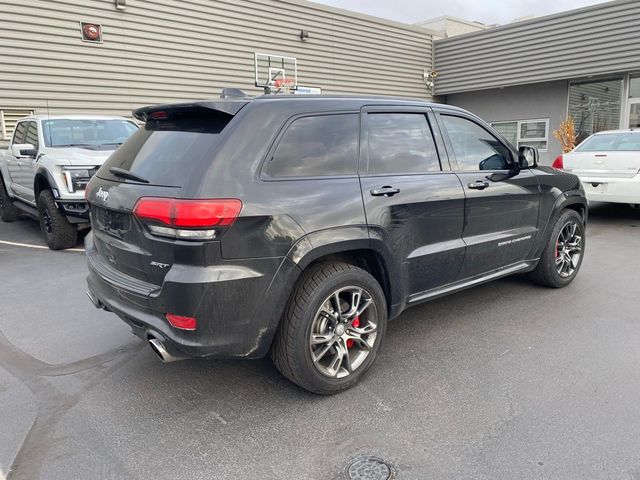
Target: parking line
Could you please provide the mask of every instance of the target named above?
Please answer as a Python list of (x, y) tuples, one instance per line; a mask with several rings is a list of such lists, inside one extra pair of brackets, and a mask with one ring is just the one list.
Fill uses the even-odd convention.
[[(33, 245), (7, 241), (0, 240), (0, 244), (4, 244), (14, 246), (37, 249), (46, 249), (48, 250), (49, 248), (45, 246)], [(85, 252), (85, 249), (75, 248), (73, 249), (67, 249), (63, 251), (74, 252)], [(1, 480), (1, 476), (0, 479)]]

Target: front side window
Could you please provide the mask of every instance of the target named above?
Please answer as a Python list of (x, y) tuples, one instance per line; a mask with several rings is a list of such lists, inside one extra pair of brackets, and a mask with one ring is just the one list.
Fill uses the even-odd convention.
[(18, 123), (15, 129), (12, 143), (15, 144), (22, 144), (24, 139), (24, 135), (27, 127), (28, 122), (22, 122)]
[(495, 137), (479, 125), (465, 118), (448, 115), (441, 115), (452, 145), (459, 170), (466, 171), (491, 170), (506, 170), (510, 168), (511, 160), (511, 154), (509, 149)]
[(359, 130), (359, 114), (351, 114), (319, 115), (298, 118), (291, 123), (282, 136), (266, 167), (266, 174), (270, 177), (302, 177), (351, 175), (356, 173)]
[(37, 126), (36, 122), (28, 122), (28, 127), (26, 131), (24, 143), (33, 145), (35, 150), (38, 150), (39, 146)]
[(433, 172), (441, 170), (435, 143), (425, 114), (419, 113), (369, 113), (367, 117), (367, 124), (369, 159), (369, 174), (395, 174)]

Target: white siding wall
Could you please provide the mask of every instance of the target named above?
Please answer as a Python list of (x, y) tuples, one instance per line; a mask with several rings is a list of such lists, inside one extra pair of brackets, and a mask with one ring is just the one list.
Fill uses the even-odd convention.
[(507, 25), (435, 42), (436, 69), (439, 74), (436, 81), (436, 94), (441, 95), (563, 79), (568, 79), (593, 75), (632, 71), (640, 68), (640, 0), (618, 0), (571, 11)]
[[(223, 86), (237, 87), (253, 94), (261, 92), (254, 85), (254, 51), (298, 57), (299, 85), (322, 88), (324, 93), (396, 94), (413, 97), (430, 98), (423, 79), (423, 72), (432, 68), (432, 38), (430, 32), (420, 28), (374, 18), (299, 0), (128, 0), (126, 11), (116, 11), (113, 0), (0, 0), (0, 108), (33, 108), (38, 113), (46, 112), (47, 100), (51, 113), (80, 113), (128, 114), (133, 109), (143, 105), (217, 96)], [(81, 42), (80, 21), (102, 23), (104, 43), (99, 45)], [(310, 39), (303, 43), (298, 36), (301, 29), (310, 31)]]

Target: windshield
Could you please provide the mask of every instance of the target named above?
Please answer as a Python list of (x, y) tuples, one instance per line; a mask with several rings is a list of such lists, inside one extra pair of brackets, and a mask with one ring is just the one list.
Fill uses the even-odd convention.
[(600, 151), (640, 151), (640, 134), (636, 133), (617, 133), (613, 134), (602, 134), (594, 135), (585, 140), (575, 151), (585, 152)]
[(47, 147), (61, 147), (80, 146), (84, 147), (117, 146), (125, 142), (138, 128), (136, 124), (130, 121), (117, 119), (109, 120), (74, 119), (54, 119), (43, 121), (43, 136)]

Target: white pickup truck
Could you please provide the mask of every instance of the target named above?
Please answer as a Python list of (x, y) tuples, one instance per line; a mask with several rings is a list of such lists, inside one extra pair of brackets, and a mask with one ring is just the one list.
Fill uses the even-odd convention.
[(15, 221), (21, 213), (39, 220), (47, 245), (55, 250), (73, 247), (77, 243), (78, 237), (90, 228), (88, 207), (84, 197), (84, 190), (92, 176), (104, 162), (138, 127), (134, 122), (122, 117), (98, 116), (31, 116), (18, 120), (8, 150), (0, 150), (0, 218), (5, 222)]

